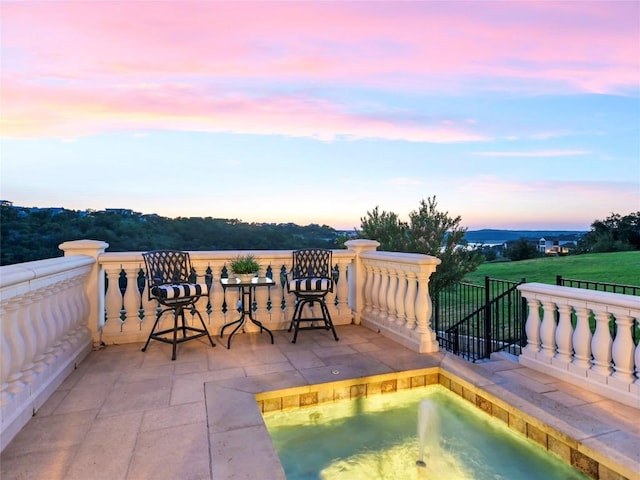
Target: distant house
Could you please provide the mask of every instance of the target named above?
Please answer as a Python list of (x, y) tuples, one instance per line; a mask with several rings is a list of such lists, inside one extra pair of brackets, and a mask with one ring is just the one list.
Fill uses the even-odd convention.
[(138, 216), (142, 215), (141, 213), (133, 211), (132, 209), (118, 208), (106, 208), (104, 211), (109, 214), (116, 214), (133, 216), (134, 215)]
[(541, 254), (552, 255), (568, 254), (576, 247), (577, 243), (575, 240), (545, 239), (543, 236), (538, 243), (538, 249)]

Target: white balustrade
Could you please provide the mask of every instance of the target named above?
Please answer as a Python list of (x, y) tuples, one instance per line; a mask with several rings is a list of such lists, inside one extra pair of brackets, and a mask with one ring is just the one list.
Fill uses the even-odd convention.
[[(639, 347), (634, 344), (632, 333), (633, 326), (640, 318), (640, 297), (627, 295), (536, 283), (518, 285), (523, 297), (527, 299), (529, 312), (525, 329), (527, 336), (527, 344), (520, 357), (520, 363), (524, 365), (629, 405), (640, 408), (640, 381), (638, 377)], [(616, 332), (614, 338), (611, 330)]]
[(91, 349), (92, 341), (88, 327), (89, 305), (86, 296), (86, 283), (95, 260), (87, 256), (75, 256), (30, 262), (2, 267), (0, 279), (0, 301), (2, 344), (0, 373), (1, 443), (3, 448), (33, 415)]
[[(196, 273), (198, 283), (205, 283), (207, 271), (211, 272), (211, 289), (208, 297), (200, 300), (196, 306), (211, 334), (218, 335), (223, 325), (237, 318), (238, 314), (236, 308), (237, 292), (233, 288), (224, 292), (220, 283), (225, 265), (228, 273), (230, 260), (237, 255), (249, 253), (255, 256), (262, 268), (260, 274), (265, 275), (269, 266), (275, 283), (274, 287), (256, 289), (255, 301), (257, 306), (256, 318), (271, 330), (288, 329), (296, 297), (288, 293), (286, 285), (281, 284), (280, 273), (283, 266), (288, 273), (291, 267), (292, 256), (290, 251), (218, 251), (204, 252), (200, 251), (190, 253), (192, 266)], [(106, 317), (100, 332), (100, 341), (106, 344), (141, 342), (145, 341), (154, 323), (158, 305), (154, 300), (149, 302), (146, 287), (141, 296), (137, 283), (138, 272), (144, 265), (141, 254), (132, 252), (120, 253), (101, 253), (98, 262), (109, 279), (105, 299)], [(327, 304), (335, 325), (351, 324), (354, 315), (348, 305), (349, 287), (347, 275), (348, 267), (352, 262), (354, 254), (345, 250), (334, 250), (333, 255), (333, 266), (338, 266), (338, 277), (332, 293), (327, 296)], [(126, 290), (122, 293), (118, 282), (122, 274), (126, 275)], [(259, 328), (247, 323), (246, 331), (253, 331)], [(162, 323), (170, 317), (168, 313), (161, 318)], [(139, 316), (142, 303), (143, 319)], [(270, 298), (271, 309), (266, 308)], [(284, 298), (285, 309), (281, 307)], [(193, 320), (188, 314), (189, 323)], [(223, 307), (226, 301), (226, 313)]]
[[(430, 324), (432, 310), (428, 287), (430, 275), (434, 272), (441, 260), (427, 255), (392, 252), (365, 251), (360, 253), (356, 260), (364, 265), (365, 279), (358, 279), (364, 287), (364, 292), (366, 307), (360, 314), (362, 324), (381, 333), (410, 348), (421, 353), (434, 352), (438, 351), (438, 342)], [(351, 248), (350, 241), (346, 245)], [(367, 308), (371, 301), (371, 309)]]

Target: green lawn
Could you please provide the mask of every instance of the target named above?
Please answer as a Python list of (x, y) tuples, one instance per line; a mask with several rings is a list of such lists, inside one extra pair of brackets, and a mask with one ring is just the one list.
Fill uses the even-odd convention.
[(627, 252), (605, 253), (577, 255), (562, 257), (552, 257), (512, 262), (487, 263), (483, 264), (474, 272), (467, 275), (463, 281), (483, 285), (485, 275), (493, 278), (505, 280), (518, 281), (525, 277), (527, 282), (535, 282), (555, 284), (557, 275), (572, 279), (631, 285), (640, 285), (640, 251)]

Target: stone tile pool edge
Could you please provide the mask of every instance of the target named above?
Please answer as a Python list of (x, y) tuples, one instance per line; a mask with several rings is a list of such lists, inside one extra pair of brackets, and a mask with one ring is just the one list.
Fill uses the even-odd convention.
[[(611, 480), (633, 479), (637, 474), (633, 467), (633, 462), (625, 457), (617, 458), (615, 448), (586, 435), (569, 423), (518, 394), (505, 389), (501, 385), (491, 382), (454, 361), (456, 375), (441, 365), (433, 367), (354, 378), (319, 384), (298, 386), (268, 391), (260, 391), (259, 386), (231, 387), (212, 382), (205, 384), (212, 478), (237, 479), (269, 478), (286, 480), (285, 474), (264, 422), (263, 413), (316, 406), (346, 399), (352, 399), (439, 384), (471, 403), (487, 414), (494, 417), (594, 479)], [(589, 446), (580, 440), (589, 438)]]

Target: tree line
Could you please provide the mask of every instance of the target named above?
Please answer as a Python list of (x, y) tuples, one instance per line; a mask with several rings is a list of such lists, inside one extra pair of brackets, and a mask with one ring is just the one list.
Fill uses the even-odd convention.
[(117, 211), (91, 212), (52, 208), (33, 209), (2, 205), (0, 209), (1, 240), (0, 264), (4, 265), (62, 256), (59, 245), (66, 241), (85, 239), (103, 240), (109, 244), (108, 251), (142, 251), (158, 249), (201, 250), (244, 250), (295, 249), (307, 247), (337, 248), (339, 233), (330, 226), (313, 224), (302, 226), (291, 223), (272, 224), (268, 223), (248, 223), (240, 220), (205, 217), (181, 217), (173, 219), (156, 215), (144, 215)]
[[(141, 251), (158, 249), (199, 250), (288, 250), (308, 247), (341, 248), (350, 237), (326, 225), (312, 225), (248, 223), (235, 219), (189, 217), (169, 218), (156, 215), (144, 215), (120, 211), (90, 212), (61, 209), (32, 209), (1, 205), (1, 233), (0, 264), (4, 265), (60, 256), (59, 244), (66, 241), (81, 239), (103, 240), (109, 244), (109, 251)], [(409, 213), (409, 222), (401, 221), (399, 215), (393, 212), (380, 211), (377, 206), (361, 218), (361, 227), (356, 233), (356, 237), (376, 240), (380, 243), (379, 250), (428, 254), (438, 257), (442, 262), (431, 278), (430, 289), (433, 295), (472, 272), (487, 259), (486, 253), (479, 249), (467, 249), (464, 237), (467, 229), (461, 225), (461, 218), (439, 210), (435, 196), (420, 201), (418, 209)], [(613, 214), (603, 220), (594, 221), (590, 230), (578, 242), (576, 253), (640, 250), (640, 211), (625, 216)], [(507, 250), (512, 261), (540, 256), (536, 244), (525, 238), (509, 244)]]

